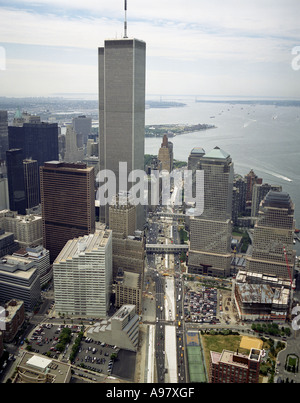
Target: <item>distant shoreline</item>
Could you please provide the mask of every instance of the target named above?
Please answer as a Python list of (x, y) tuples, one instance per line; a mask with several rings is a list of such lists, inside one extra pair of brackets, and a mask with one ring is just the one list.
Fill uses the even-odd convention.
[(217, 128), (215, 125), (207, 124), (186, 125), (180, 124), (162, 124), (158, 125), (149, 125), (145, 126), (145, 137), (162, 137), (166, 133), (169, 139), (178, 135), (189, 133), (206, 130), (210, 129)]

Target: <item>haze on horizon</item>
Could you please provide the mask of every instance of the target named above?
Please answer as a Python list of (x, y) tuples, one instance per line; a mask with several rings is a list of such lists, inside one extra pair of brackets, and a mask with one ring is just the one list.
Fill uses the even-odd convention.
[[(293, 68), (292, 62), (296, 55), (291, 53), (300, 45), (300, 29), (299, 24), (300, 0), (253, 0), (247, 3), (236, 0), (153, 0), (148, 2), (137, 0), (127, 0), (128, 36), (144, 40), (147, 46), (146, 89), (147, 96), (163, 94), (174, 95), (180, 94), (214, 96), (300, 98), (300, 70)], [(0, 95), (9, 97), (50, 96), (58, 94), (98, 94), (98, 72), (97, 49), (108, 38), (123, 38), (124, 0), (87, 0), (83, 2), (78, 0), (2, 0), (0, 7)]]

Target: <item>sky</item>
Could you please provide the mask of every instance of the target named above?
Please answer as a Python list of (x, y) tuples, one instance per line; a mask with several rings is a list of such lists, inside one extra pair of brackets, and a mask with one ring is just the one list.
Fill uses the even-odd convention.
[[(265, 97), (300, 99), (300, 0), (127, 0), (128, 36), (146, 41), (146, 97), (184, 95), (203, 97)], [(123, 38), (124, 10), (124, 0), (0, 0), (0, 96), (15, 97), (42, 96), (55, 96), (59, 94), (85, 94), (96, 97), (98, 91), (97, 62), (97, 48), (104, 45), (104, 39)]]

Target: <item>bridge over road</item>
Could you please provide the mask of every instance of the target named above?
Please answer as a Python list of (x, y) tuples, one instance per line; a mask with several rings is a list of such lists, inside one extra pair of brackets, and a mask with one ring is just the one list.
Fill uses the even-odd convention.
[(188, 245), (184, 244), (181, 245), (177, 244), (146, 244), (146, 253), (180, 253), (183, 251), (188, 251)]

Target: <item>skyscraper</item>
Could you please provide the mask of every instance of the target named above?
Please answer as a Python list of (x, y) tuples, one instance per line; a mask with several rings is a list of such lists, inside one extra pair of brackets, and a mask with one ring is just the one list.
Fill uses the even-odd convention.
[(222, 276), (226, 276), (230, 274), (231, 249), (231, 225), (232, 203), (233, 173), (233, 164), (230, 155), (218, 147), (215, 147), (212, 151), (199, 157), (198, 169), (204, 170), (204, 209), (203, 214), (199, 217), (191, 217), (190, 222), (190, 246), (188, 262), (189, 272), (207, 275)]
[(6, 152), (8, 149), (8, 116), (7, 111), (4, 111), (0, 110), (0, 162), (1, 160), (5, 161), (6, 157)]
[(39, 168), (46, 161), (58, 160), (58, 127), (57, 123), (35, 122), (37, 123), (24, 123), (20, 126), (8, 126), (8, 132), (9, 148), (23, 148), (24, 159), (27, 158), (37, 160)]
[[(145, 124), (145, 76), (146, 46), (145, 42), (135, 39), (129, 39), (125, 37), (123, 39), (105, 40), (104, 47), (98, 48), (99, 78), (99, 144), (100, 170), (110, 170), (114, 172), (117, 182), (116, 194), (123, 189), (119, 189), (119, 162), (127, 162), (127, 172), (122, 172), (128, 179), (128, 173), (134, 170), (144, 170), (144, 146)], [(143, 206), (137, 206), (137, 227), (142, 230), (144, 222), (143, 216), (144, 212)], [(100, 220), (109, 223), (108, 206), (100, 211)], [(128, 191), (131, 185), (128, 184)]]
[[(294, 206), (289, 195), (285, 192), (274, 191), (270, 191), (260, 205), (258, 216), (258, 220), (254, 227), (252, 256), (247, 256), (246, 263), (246, 270), (249, 272), (259, 273), (288, 280), (293, 276), (293, 272), (295, 260), (295, 252), (293, 249), (293, 235), (295, 227), (294, 214)], [(286, 261), (286, 256), (288, 261), (288, 268)]]
[(161, 169), (170, 172), (173, 170), (173, 143), (169, 141), (167, 136), (166, 133), (163, 137), (163, 140), (160, 148), (158, 154), (158, 159), (161, 163)]
[(92, 119), (91, 117), (87, 117), (84, 115), (80, 115), (82, 116), (74, 117), (72, 120), (72, 126), (76, 133), (76, 147), (79, 148), (85, 147), (83, 146), (87, 144), (88, 137), (90, 133), (91, 134), (92, 123)]
[(41, 184), (41, 197), (43, 224), (43, 239), (44, 247), (50, 251), (50, 259), (52, 263), (68, 240), (95, 232), (95, 206), (94, 183), (94, 169), (91, 167), (86, 168), (86, 164), (80, 163), (74, 164), (55, 161), (48, 161), (40, 168)]
[(26, 197), (24, 176), (23, 159), (23, 149), (11, 149), (6, 152), (7, 174), (8, 181), (9, 199), (10, 210), (16, 211), (20, 214), (26, 214)]
[(40, 194), (39, 175), (39, 171), (38, 164), (36, 160), (25, 159), (23, 160), (24, 178), (25, 187), (26, 201), (26, 208), (32, 208), (40, 204)]

